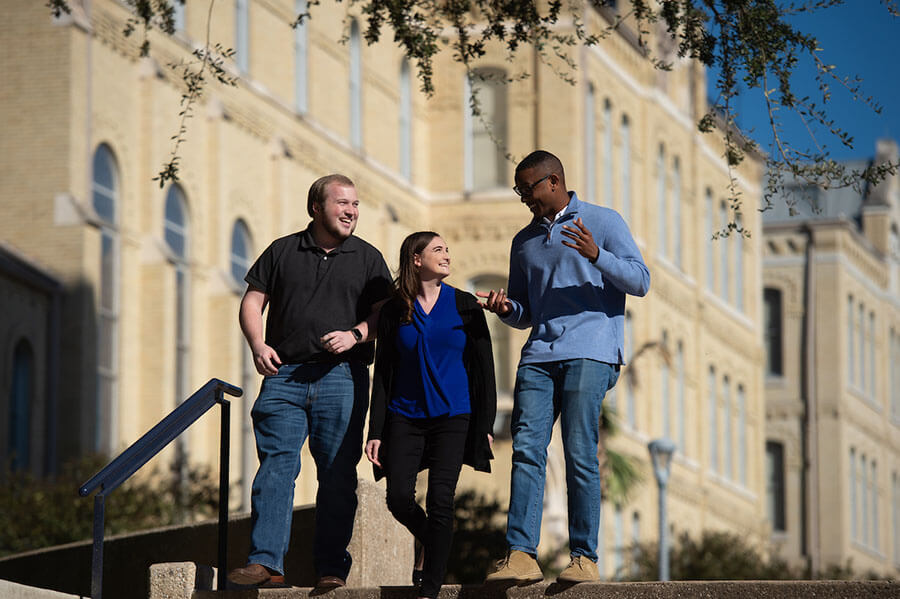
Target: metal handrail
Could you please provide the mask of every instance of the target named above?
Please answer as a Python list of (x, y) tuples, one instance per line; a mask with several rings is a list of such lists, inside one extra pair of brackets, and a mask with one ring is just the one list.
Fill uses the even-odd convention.
[(221, 406), (220, 447), (220, 465), (218, 540), (218, 588), (223, 589), (225, 585), (227, 550), (227, 535), (230, 435), (230, 402), (223, 397), (225, 393), (239, 398), (244, 394), (240, 388), (218, 379), (212, 379), (177, 407), (167, 416), (100, 471), (79, 487), (78, 493), (84, 497), (99, 489), (94, 498), (94, 508), (91, 599), (102, 599), (104, 519), (104, 505), (105, 497), (161, 451), (217, 403)]

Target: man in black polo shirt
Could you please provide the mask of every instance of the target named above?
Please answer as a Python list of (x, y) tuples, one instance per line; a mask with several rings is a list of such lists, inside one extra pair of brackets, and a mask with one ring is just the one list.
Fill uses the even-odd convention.
[[(359, 214), (356, 189), (350, 179), (342, 175), (329, 175), (314, 182), (309, 191), (307, 210), (313, 220), (305, 230), (273, 241), (244, 277), (249, 285), (240, 307), (240, 325), (252, 351), (257, 371), (265, 376), (252, 415), (260, 466), (253, 483), (251, 547), (247, 566), (231, 571), (228, 579), (238, 584), (284, 586), (283, 560), (289, 545), (295, 479), (300, 473), (300, 450), (307, 437), (317, 470), (316, 522), (313, 554), (320, 588), (344, 586), (352, 561), (346, 549), (350, 541), (356, 507), (356, 466), (361, 456), (363, 424), (368, 402), (368, 365), (372, 360), (378, 306), (391, 292), (390, 274), (380, 251), (353, 234)], [(262, 314), (268, 304), (268, 314), (263, 337)]]

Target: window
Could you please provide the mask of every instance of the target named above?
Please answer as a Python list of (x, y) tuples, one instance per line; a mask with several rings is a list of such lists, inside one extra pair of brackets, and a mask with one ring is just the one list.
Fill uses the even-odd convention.
[(505, 71), (498, 69), (487, 68), (475, 70), (471, 79), (464, 102), (469, 106), (470, 98), (469, 89), (476, 95), (480, 115), (469, 111), (467, 138), (471, 148), (469, 157), (470, 161), (467, 171), (470, 175), (468, 190), (477, 190), (490, 189), (505, 186), (507, 181), (505, 150), (507, 143), (506, 136), (507, 122)]
[[(660, 369), (661, 393), (661, 435), (664, 437), (669, 437), (671, 433), (670, 388), (670, 371), (667, 356), (663, 356), (661, 360)], [(662, 330), (662, 345), (665, 351), (668, 352), (668, 331)]]
[(613, 146), (612, 123), (612, 106), (610, 100), (606, 99), (604, 102), (604, 161), (603, 165), (604, 181), (604, 196), (603, 201), (605, 206), (612, 208), (613, 204)]
[(629, 116), (625, 115), (622, 119), (621, 127), (622, 145), (621, 165), (622, 205), (622, 215), (626, 222), (630, 224), (631, 218), (631, 147), (630, 124)]
[(859, 468), (860, 477), (859, 484), (861, 492), (860, 497), (860, 502), (862, 510), (861, 526), (862, 530), (862, 536), (861, 541), (866, 547), (869, 543), (869, 501), (868, 494), (869, 490), (868, 473), (868, 463), (865, 455), (861, 453)]
[(711, 292), (714, 288), (714, 265), (712, 240), (713, 230), (713, 199), (711, 189), (707, 188), (706, 191), (705, 204), (706, 208), (705, 213), (705, 220), (706, 238), (705, 242), (706, 252), (706, 283), (707, 287)]
[(25, 339), (20, 339), (14, 348), (12, 362), (8, 420), (8, 441), (7, 454), (9, 461), (9, 465), (12, 470), (25, 470), (30, 466), (31, 427), (31, 407), (35, 399), (34, 394), (35, 383), (34, 378), (34, 352), (30, 343)]
[(588, 83), (586, 91), (585, 104), (585, 137), (584, 141), (585, 145), (585, 179), (584, 200), (592, 203), (596, 203), (596, 141), (595, 104), (595, 93), (593, 83)]
[(102, 143), (94, 154), (92, 165), (92, 203), (100, 222), (100, 266), (97, 293), (98, 298), (97, 377), (97, 392), (94, 419), (94, 450), (100, 452), (110, 452), (115, 434), (118, 371), (119, 261), (118, 196), (119, 181), (117, 164), (110, 148)]
[(682, 248), (681, 231), (682, 227), (681, 210), (681, 170), (679, 157), (675, 157), (673, 162), (672, 181), (673, 224), (673, 228), (674, 262), (680, 269), (682, 265)]
[(183, 32), (186, 28), (186, 16), (185, 5), (182, 0), (175, 0), (172, 2), (173, 12), (172, 16), (176, 32)]
[(178, 403), (187, 398), (190, 348), (189, 317), (190, 312), (188, 255), (189, 247), (186, 201), (184, 193), (180, 186), (174, 184), (169, 187), (165, 200), (164, 235), (166, 243), (170, 251), (175, 273), (175, 345), (175, 398)]
[(405, 57), (401, 63), (400, 71), (399, 126), (399, 166), (400, 174), (407, 180), (411, 180), (412, 144), (412, 87), (409, 62)]
[(863, 391), (866, 387), (866, 376), (865, 321), (865, 309), (863, 304), (859, 301), (858, 306), (858, 316), (855, 329), (857, 334), (858, 344), (857, 350), (858, 362), (857, 380), (859, 389)]
[(780, 290), (773, 288), (764, 288), (764, 329), (766, 354), (766, 376), (779, 377), (783, 375), (782, 351), (782, 294)]
[(857, 473), (856, 454), (855, 449), (851, 447), (849, 451), (849, 499), (850, 521), (851, 532), (850, 533), (851, 540), (855, 541), (859, 541), (858, 518), (857, 491)]
[[(305, 114), (308, 110), (308, 18), (304, 19), (294, 27), (294, 72), (295, 110), (301, 114)], [(295, 15), (305, 15), (308, 11), (308, 0), (295, 0)]]
[(773, 531), (782, 532), (786, 531), (785, 506), (784, 461), (784, 449), (781, 443), (768, 440), (766, 444), (767, 496), (767, 514), (772, 525)]
[(668, 249), (668, 241), (667, 236), (669, 222), (668, 224), (666, 189), (665, 158), (665, 151), (663, 145), (660, 144), (657, 155), (656, 174), (657, 180), (658, 226), (659, 254), (663, 256), (667, 255)]
[(353, 148), (359, 151), (362, 147), (362, 77), (361, 54), (361, 44), (359, 24), (356, 19), (352, 19), (350, 27), (349, 48), (349, 85), (350, 107), (350, 142)]
[(879, 521), (878, 498), (878, 488), (877, 465), (874, 459), (871, 462), (871, 470), (870, 481), (871, 489), (869, 494), (871, 503), (871, 547), (877, 551), (879, 548)]
[(849, 385), (854, 386), (856, 381), (855, 374), (856, 369), (855, 348), (854, 306), (854, 297), (851, 295), (848, 296), (847, 313), (847, 350), (848, 354), (847, 363)]
[(250, 0), (235, 0), (235, 58), (237, 66), (241, 73), (245, 74), (249, 72), (249, 8)]
[(900, 480), (896, 471), (892, 475), (892, 500), (891, 504), (892, 518), (892, 528), (894, 559), (894, 565), (900, 564)]
[(739, 481), (743, 486), (747, 487), (747, 430), (746, 407), (746, 395), (743, 385), (739, 385), (737, 389), (738, 429), (738, 471)]
[(239, 219), (234, 224), (232, 232), (230, 258), (230, 269), (232, 278), (239, 287), (243, 288), (245, 284), (244, 279), (251, 265), (250, 252), (252, 244), (248, 228), (244, 221)]
[[(720, 295), (723, 300), (729, 301), (729, 291), (730, 287), (729, 276), (729, 245), (726, 239), (719, 239), (720, 265)], [(723, 229), (727, 226), (728, 220), (728, 206), (726, 202), (721, 201), (720, 206), (719, 226)]]
[(708, 411), (709, 423), (710, 445), (710, 467), (712, 472), (716, 472), (718, 468), (718, 442), (717, 409), (716, 384), (715, 369), (710, 366), (708, 378)]
[(728, 480), (733, 480), (733, 453), (732, 449), (734, 441), (732, 433), (732, 413), (731, 390), (729, 377), (725, 376), (723, 380), (723, 393), (724, 451), (724, 475)]
[(868, 362), (869, 370), (869, 397), (872, 401), (876, 401), (876, 367), (875, 344), (876, 331), (875, 324), (875, 316), (874, 312), (870, 312), (869, 317), (869, 337), (868, 342), (869, 358)]
[(900, 419), (900, 336), (895, 329), (891, 329), (890, 338), (890, 347), (889, 364), (891, 383), (891, 413), (894, 420)]

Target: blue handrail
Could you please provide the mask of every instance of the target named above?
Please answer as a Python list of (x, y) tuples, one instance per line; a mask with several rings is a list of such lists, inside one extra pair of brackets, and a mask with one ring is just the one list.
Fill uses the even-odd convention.
[(227, 557), (228, 477), (230, 442), (230, 402), (223, 397), (225, 393), (237, 397), (243, 396), (243, 392), (240, 388), (218, 379), (211, 379), (150, 430), (95, 475), (79, 487), (78, 493), (84, 497), (99, 489), (94, 498), (93, 548), (92, 563), (92, 599), (102, 599), (102, 588), (104, 517), (104, 498), (156, 455), (217, 403), (222, 407), (220, 434), (220, 474), (218, 540), (218, 589), (224, 589)]

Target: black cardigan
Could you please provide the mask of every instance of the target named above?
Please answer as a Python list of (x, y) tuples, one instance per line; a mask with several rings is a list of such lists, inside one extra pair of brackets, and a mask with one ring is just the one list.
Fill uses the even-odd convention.
[[(463, 360), (468, 377), (471, 413), (464, 455), (464, 463), (479, 471), (490, 472), (490, 461), (493, 457), (487, 435), (492, 433), (496, 410), (496, 390), (491, 341), (483, 309), (472, 294), (455, 289), (456, 308), (461, 317), (466, 338)], [(379, 319), (372, 393), (369, 415), (368, 440), (382, 440), (379, 456), (386, 455), (384, 449), (386, 415), (393, 388), (393, 380), (398, 364), (398, 353), (396, 349), (396, 336), (405, 306), (399, 298), (394, 297), (382, 307)], [(384, 474), (381, 468), (373, 465), (376, 479), (380, 479)]]

